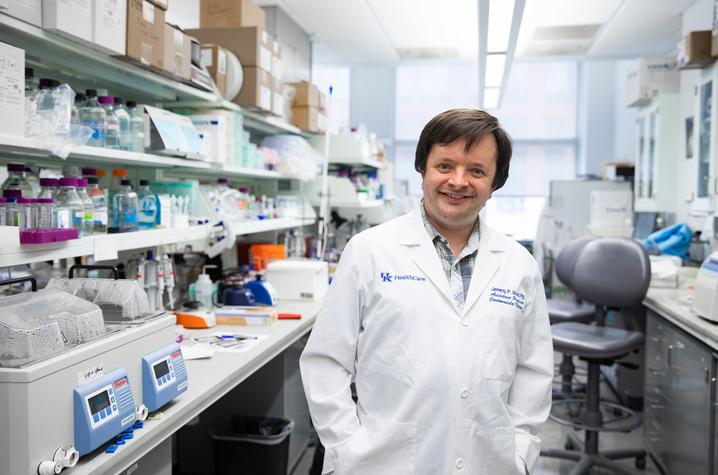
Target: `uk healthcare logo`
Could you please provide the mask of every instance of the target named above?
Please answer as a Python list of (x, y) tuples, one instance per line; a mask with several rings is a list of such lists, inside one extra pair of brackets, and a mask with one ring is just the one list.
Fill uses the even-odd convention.
[(405, 274), (407, 275), (393, 275), (388, 272), (380, 272), (381, 282), (386, 282), (391, 283), (396, 280), (401, 280), (422, 281), (426, 281), (425, 277), (413, 275)]

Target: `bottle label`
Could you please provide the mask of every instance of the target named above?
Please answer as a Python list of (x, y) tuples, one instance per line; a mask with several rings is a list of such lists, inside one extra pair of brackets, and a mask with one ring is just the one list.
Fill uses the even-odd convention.
[(122, 221), (125, 226), (130, 226), (137, 225), (138, 220), (137, 211), (136, 207), (130, 205), (126, 205), (121, 208), (122, 217)]
[(108, 217), (107, 211), (101, 210), (103, 211), (95, 210), (94, 213), (94, 221), (95, 225), (105, 226), (107, 225)]
[(57, 224), (58, 228), (68, 229), (71, 228), (70, 211), (67, 209), (57, 209), (56, 215), (57, 217)]
[(153, 225), (156, 223), (157, 209), (156, 200), (154, 195), (150, 195), (143, 198), (140, 203), (139, 216), (139, 220), (140, 224)]
[(93, 222), (94, 224), (94, 211), (92, 210), (84, 210), (84, 221), (89, 222)]

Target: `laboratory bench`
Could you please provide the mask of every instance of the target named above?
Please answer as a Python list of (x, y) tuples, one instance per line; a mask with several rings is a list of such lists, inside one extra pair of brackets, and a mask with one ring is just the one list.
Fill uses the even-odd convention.
[[(307, 335), (312, 327), (320, 306), (320, 302), (295, 302), (280, 302), (279, 311), (285, 313), (299, 313), (303, 317), (298, 320), (280, 320), (269, 326), (253, 326), (219, 325), (211, 329), (197, 330), (178, 329), (186, 340), (219, 332), (267, 336), (245, 352), (216, 351), (211, 358), (190, 360), (185, 362), (188, 375), (188, 390), (174, 401), (146, 420), (143, 428), (134, 432), (134, 437), (112, 454), (105, 453), (102, 448), (82, 458), (76, 467), (62, 471), (68, 475), (93, 474), (172, 474), (172, 459), (177, 459), (177, 445), (173, 450), (171, 437), (189, 423), (194, 428), (203, 426), (198, 421), (211, 418), (203, 418), (204, 413), (212, 411), (217, 402), (238, 389), (257, 395), (262, 399), (271, 398), (268, 414), (253, 414), (280, 416), (301, 412), (303, 404), (307, 419), (305, 426), (309, 425), (306, 401), (298, 400), (304, 396), (296, 392), (302, 390), (296, 362)], [(310, 430), (299, 422), (289, 440), (295, 444), (290, 450), (290, 462), (300, 456), (308, 441)], [(270, 366), (274, 366), (262, 380), (273, 379), (274, 385), (263, 385), (265, 393), (271, 390), (274, 394), (262, 394), (263, 388), (252, 388), (252, 378)], [(292, 352), (292, 368), (283, 368), (281, 355)], [(212, 449), (193, 442), (192, 447), (211, 457)], [(192, 450), (185, 447), (181, 449), (187, 456)], [(276, 394), (278, 386), (285, 394)], [(270, 375), (278, 368), (281, 374)], [(285, 391), (283, 387), (292, 385)]]
[(665, 473), (715, 474), (718, 469), (718, 452), (716, 379), (718, 375), (718, 324), (702, 319), (691, 310), (692, 291), (686, 288), (674, 289), (650, 289), (643, 303), (647, 310), (646, 317), (644, 382), (644, 442), (647, 449), (661, 470)]

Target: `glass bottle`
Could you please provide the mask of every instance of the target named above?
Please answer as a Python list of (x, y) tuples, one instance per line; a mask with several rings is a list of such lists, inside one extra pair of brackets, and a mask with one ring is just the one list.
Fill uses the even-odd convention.
[(104, 190), (99, 187), (99, 179), (96, 177), (88, 177), (88, 194), (92, 201), (93, 205), (93, 209), (94, 225), (93, 229), (94, 233), (107, 233), (108, 215), (108, 203), (107, 196)]
[(139, 203), (138, 214), (138, 223), (140, 229), (153, 229), (156, 224), (157, 216), (159, 209), (157, 195), (150, 190), (149, 184), (149, 180), (140, 180), (140, 186), (138, 189), (138, 197)]
[(87, 98), (83, 106), (79, 108), (79, 115), (81, 124), (93, 129), (93, 133), (88, 143), (89, 146), (102, 147), (105, 145), (106, 125), (106, 116), (105, 111), (97, 100), (97, 91), (92, 89), (88, 89), (85, 94)]
[(50, 198), (55, 199), (57, 194), (58, 178), (41, 178), (40, 181), (41, 191), (37, 198)]
[(58, 200), (56, 208), (56, 220), (58, 228), (75, 229), (82, 235), (82, 227), (84, 219), (84, 205), (76, 190), (77, 182), (77, 178), (61, 178), (59, 181), (59, 187)]
[(114, 99), (115, 104), (114, 111), (119, 123), (119, 148), (123, 150), (131, 150), (132, 143), (131, 124), (131, 119), (129, 111), (124, 107), (122, 98), (116, 96)]
[(116, 193), (120, 190), (122, 180), (127, 179), (128, 173), (126, 169), (116, 169), (112, 171), (112, 177), (109, 188), (107, 192), (108, 212), (109, 213), (108, 220), (108, 225), (115, 227), (114, 226), (115, 219), (114, 212), (114, 197)]
[(130, 180), (125, 179), (121, 181), (120, 188), (114, 196), (112, 205), (114, 221), (113, 226), (121, 232), (136, 231), (138, 226), (138, 195), (132, 190)]
[(93, 233), (94, 225), (94, 204), (87, 192), (88, 180), (85, 178), (79, 178), (78, 180), (77, 193), (83, 203), (83, 214), (84, 212), (82, 227), (82, 236), (88, 236)]
[(26, 179), (24, 175), (25, 166), (21, 164), (7, 164), (8, 177), (0, 187), (0, 191), (13, 190), (18, 190), (21, 192), (21, 196), (29, 198), (33, 196), (32, 188)]
[(114, 97), (108, 96), (98, 96), (98, 101), (102, 106), (105, 112), (105, 147), (112, 149), (120, 149), (120, 123), (114, 109)]
[(130, 121), (131, 141), (130, 150), (134, 152), (144, 153), (145, 149), (145, 120), (141, 109), (137, 107), (137, 104), (133, 101), (127, 101), (127, 107), (130, 117)]

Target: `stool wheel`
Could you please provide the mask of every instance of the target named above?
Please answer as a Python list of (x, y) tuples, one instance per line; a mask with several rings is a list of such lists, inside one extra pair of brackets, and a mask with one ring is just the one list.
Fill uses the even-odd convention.
[(642, 457), (637, 457), (635, 460), (635, 465), (637, 469), (641, 470), (645, 470), (646, 466), (646, 457), (644, 456)]

